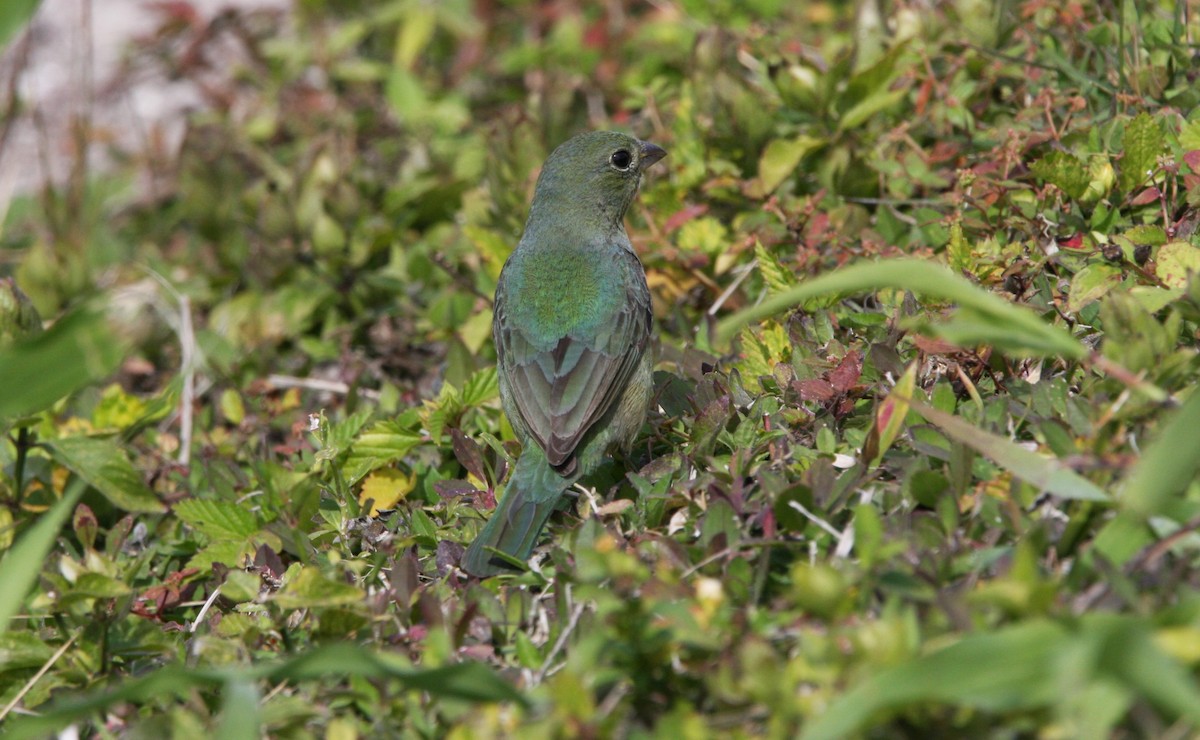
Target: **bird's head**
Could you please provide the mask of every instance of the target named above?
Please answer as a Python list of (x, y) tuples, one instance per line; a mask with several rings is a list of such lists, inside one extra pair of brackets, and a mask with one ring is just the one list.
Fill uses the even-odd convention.
[(558, 219), (589, 221), (597, 219), (606, 226), (619, 227), (628, 208), (637, 192), (643, 171), (666, 155), (666, 151), (656, 145), (619, 132), (602, 131), (584, 133), (573, 137), (556, 148), (547, 160), (539, 177), (535, 192), (531, 220), (537, 215)]

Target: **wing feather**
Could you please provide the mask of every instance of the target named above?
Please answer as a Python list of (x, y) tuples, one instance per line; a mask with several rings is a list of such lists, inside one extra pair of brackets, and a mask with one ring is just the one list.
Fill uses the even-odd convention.
[(545, 451), (548, 462), (563, 474), (571, 474), (577, 466), (576, 454), (584, 437), (620, 397), (645, 352), (650, 333), (651, 319), (650, 298), (640, 263), (632, 252), (621, 250), (621, 257), (634, 263), (625, 265), (632, 279), (626, 281), (625, 296), (604, 324), (609, 328), (593, 337), (564, 335), (548, 350), (540, 350), (530, 334), (512, 322), (501, 298), (496, 302), (494, 331), (499, 363), (507, 381), (511, 399), (519, 414), (521, 423), (532, 438)]

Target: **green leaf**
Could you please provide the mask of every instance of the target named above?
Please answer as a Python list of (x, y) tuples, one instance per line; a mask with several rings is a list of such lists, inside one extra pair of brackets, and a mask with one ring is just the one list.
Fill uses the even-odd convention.
[(1120, 490), (1118, 499), (1126, 506), (1139, 514), (1150, 515), (1162, 512), (1174, 498), (1180, 494), (1195, 480), (1200, 468), (1200, 400), (1200, 392), (1192, 391), (1181, 408), (1174, 412), (1155, 434), (1155, 441), (1144, 448)]
[(1128, 194), (1148, 181), (1151, 174), (1157, 167), (1157, 158), (1164, 150), (1165, 138), (1158, 124), (1150, 114), (1142, 113), (1126, 124), (1124, 134), (1124, 156), (1120, 163), (1119, 184), (1122, 192)]
[(81, 480), (75, 480), (61, 498), (19, 537), (0, 562), (0, 636), (5, 633), (10, 621), (21, 609), (29, 591), (37, 581), (47, 558), (57, 539), (59, 533), (86, 487)]
[(925, 296), (950, 300), (960, 304), (959, 323), (952, 328), (955, 343), (991, 343), (1002, 349), (1039, 356), (1060, 356), (1075, 359), (1086, 357), (1088, 350), (1065, 330), (1042, 322), (1030, 309), (1014, 305), (976, 286), (941, 266), (914, 259), (899, 259), (851, 266), (837, 270), (766, 299), (757, 305), (740, 311), (722, 320), (716, 327), (716, 342), (727, 344), (743, 325), (773, 315), (818, 296), (844, 294), (885, 289), (909, 290)]
[(1056, 186), (1071, 199), (1077, 200), (1083, 197), (1087, 190), (1090, 178), (1087, 165), (1071, 154), (1060, 150), (1053, 150), (1044, 157), (1034, 162), (1030, 170), (1040, 179)]
[(73, 722), (79, 721), (120, 703), (144, 703), (175, 697), (183, 697), (198, 689), (229, 686), (231, 681), (264, 681), (272, 685), (288, 682), (294, 685), (346, 677), (394, 680), (409, 691), (423, 691), (435, 697), (472, 702), (515, 702), (524, 706), (528, 703), (519, 692), (483, 664), (467, 662), (429, 669), (414, 669), (396, 655), (374, 651), (358, 645), (344, 643), (324, 646), (279, 662), (220, 668), (191, 667), (175, 664), (123, 682), (116, 686), (77, 696), (56, 699), (52, 704), (39, 708), (40, 716), (19, 718), (8, 723), (5, 737), (20, 740), (44, 737)]
[(972, 634), (950, 646), (875, 673), (835, 701), (800, 734), (803, 740), (832, 740), (855, 735), (883, 713), (930, 702), (958, 705), (994, 712), (1035, 709), (1071, 699), (1062, 692), (1082, 692), (1093, 687), (1112, 687), (1120, 698), (1146, 697), (1172, 717), (1191, 723), (1200, 722), (1200, 693), (1190, 672), (1155, 646), (1148, 620), (1107, 614), (1085, 615), (1073, 629), (1048, 621), (1031, 621), (989, 633)]
[(815, 137), (803, 135), (790, 139), (774, 139), (766, 145), (760, 158), (758, 167), (759, 187), (764, 195), (772, 192), (788, 177), (792, 174), (806, 155), (824, 145), (825, 140)]
[(26, 26), (40, 5), (40, 0), (5, 0), (0, 3), (0, 52), (4, 49), (12, 37)]
[(461, 394), (461, 402), (466, 407), (477, 406), (499, 397), (499, 391), (497, 370), (494, 365), (477, 371), (470, 376), (465, 382)]
[(1122, 277), (1122, 271), (1117, 266), (1101, 263), (1088, 265), (1075, 274), (1071, 282), (1067, 304), (1067, 310), (1072, 313), (1076, 313), (1084, 307), (1100, 299), (1113, 288), (1120, 284)]
[(257, 533), (260, 529), (255, 517), (247, 508), (236, 503), (209, 499), (189, 499), (174, 505), (173, 512), (178, 518), (206, 536), (214, 540), (244, 540)]
[(319, 569), (310, 566), (302, 568), (299, 572), (288, 579), (282, 590), (271, 599), (282, 608), (289, 609), (344, 606), (361, 603), (366, 597), (365, 592), (349, 584), (326, 578)]
[(755, 255), (758, 267), (763, 276), (764, 281), (772, 294), (781, 292), (795, 285), (796, 280), (792, 272), (783, 267), (775, 257), (769, 252), (756, 239), (755, 246)]
[(953, 415), (944, 413), (926, 405), (913, 402), (913, 409), (953, 439), (970, 447), (1028, 483), (1057, 496), (1072, 499), (1106, 501), (1110, 498), (1105, 492), (1078, 474), (1057, 458), (1048, 458), (1023, 448), (1004, 438), (985, 431), (978, 426)]
[(354, 444), (346, 461), (347, 482), (352, 485), (376, 468), (402, 458), (415, 447), (426, 440), (420, 433), (403, 428), (397, 421), (390, 420), (378, 422), (361, 434)]
[(262, 735), (261, 730), (262, 720), (259, 706), (261, 699), (257, 685), (245, 677), (232, 677), (225, 683), (222, 695), (222, 706), (217, 737), (235, 740), (258, 740)]
[(0, 350), (0, 389), (11, 389), (0, 394), (0, 419), (21, 416), (45, 409), (63, 397), (94, 381), (107, 376), (117, 367), (124, 354), (123, 346), (112, 333), (101, 314), (80, 310), (59, 319), (49, 330), (25, 339)]
[(148, 488), (123, 451), (113, 439), (87, 437), (68, 437), (54, 440), (48, 440), (44, 443), (54, 459), (87, 482), (116, 507), (129, 513), (160, 513), (166, 510), (153, 491)]
[(1193, 276), (1200, 273), (1200, 249), (1184, 241), (1175, 241), (1164, 245), (1158, 250), (1157, 261), (1157, 275), (1168, 287), (1178, 289), (1186, 288)]

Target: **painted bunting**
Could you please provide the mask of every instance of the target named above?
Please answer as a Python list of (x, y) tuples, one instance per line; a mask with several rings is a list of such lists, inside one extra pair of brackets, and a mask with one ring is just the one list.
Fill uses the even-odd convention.
[(629, 446), (644, 420), (652, 388), (652, 363), (648, 349), (652, 321), (651, 302), (644, 271), (625, 230), (623, 218), (637, 192), (643, 172), (667, 153), (660, 147), (617, 132), (592, 132), (578, 135), (559, 146), (547, 160), (538, 179), (524, 234), (503, 268), (495, 295), (493, 328), (502, 406), (524, 448), (495, 510), (465, 554), (461, 566), (470, 574), (486, 578), (513, 567), (489, 551), (493, 548), (521, 561), (527, 560), (549, 516), (562, 503), (568, 487), (599, 465), (613, 445)]

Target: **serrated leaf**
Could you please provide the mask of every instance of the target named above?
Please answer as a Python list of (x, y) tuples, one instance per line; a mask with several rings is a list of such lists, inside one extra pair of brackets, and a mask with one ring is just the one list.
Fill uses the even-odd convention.
[(44, 442), (55, 460), (87, 482), (116, 507), (129, 513), (160, 513), (166, 509), (144, 482), (115, 440), (89, 437), (67, 437)]
[(1147, 181), (1157, 165), (1157, 158), (1164, 150), (1165, 138), (1158, 124), (1150, 114), (1142, 113), (1126, 124), (1124, 134), (1124, 155), (1120, 163), (1119, 184), (1122, 192), (1129, 193)]
[(461, 395), (461, 403), (467, 407), (477, 406), (499, 397), (499, 391), (497, 370), (494, 365), (474, 372), (465, 382)]
[(1071, 154), (1060, 150), (1054, 150), (1032, 164), (1031, 171), (1040, 179), (1056, 186), (1071, 199), (1078, 200), (1086, 193), (1090, 180), (1087, 165)]
[(347, 481), (352, 485), (372, 470), (383, 466), (402, 458), (415, 447), (423, 442), (424, 438), (420, 433), (403, 428), (397, 421), (382, 421), (375, 424), (360, 435), (353, 445), (345, 466)]
[(189, 499), (174, 505), (173, 512), (178, 518), (206, 536), (214, 540), (244, 540), (261, 530), (254, 515), (243, 506), (232, 502), (209, 499)]
[(760, 242), (756, 240), (755, 245), (755, 254), (758, 267), (771, 294), (775, 294), (793, 286), (796, 282), (792, 272), (783, 267), (775, 257), (762, 246)]
[(391, 510), (413, 490), (416, 478), (415, 473), (411, 475), (405, 475), (402, 471), (390, 468), (386, 468), (374, 471), (363, 480), (358, 500), (361, 506), (365, 506), (370, 499), (371, 503), (371, 508), (368, 515), (372, 517), (378, 516), (381, 510)]

